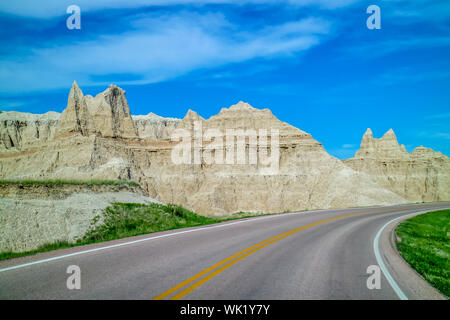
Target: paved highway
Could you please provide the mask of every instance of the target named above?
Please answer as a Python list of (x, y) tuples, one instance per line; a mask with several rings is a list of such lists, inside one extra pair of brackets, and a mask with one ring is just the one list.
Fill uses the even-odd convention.
[[(350, 209), (323, 210), (266, 216), (194, 228), (174, 230), (80, 247), (61, 250), (0, 262), (0, 299), (401, 299), (438, 299), (442, 297), (419, 277), (400, 259), (390, 245), (390, 231), (398, 221), (391, 220), (441, 208), (450, 208), (450, 203), (438, 203)], [(69, 290), (66, 284), (69, 275), (66, 271), (69, 265), (78, 265), (81, 271), (81, 289)], [(366, 269), (372, 265), (381, 266), (381, 288), (369, 290), (366, 283), (369, 276)]]

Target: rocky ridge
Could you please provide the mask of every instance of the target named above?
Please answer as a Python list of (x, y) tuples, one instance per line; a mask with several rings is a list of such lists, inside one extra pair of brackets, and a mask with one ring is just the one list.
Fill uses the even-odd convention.
[(0, 112), (0, 124), (1, 128), (0, 133), (0, 150), (11, 149), (11, 148), (20, 149), (23, 147), (30, 146), (39, 142), (44, 142), (52, 139), (56, 129), (60, 114), (56, 112), (48, 112), (44, 114), (39, 114), (23, 113), (13, 111), (9, 112)]
[(354, 157), (343, 161), (346, 165), (359, 172), (364, 172), (373, 178), (378, 184), (387, 189), (392, 191), (411, 202), (417, 202), (444, 201), (450, 199), (450, 159), (441, 153), (425, 147), (421, 146), (417, 148), (412, 152), (408, 153), (403, 145), (399, 145), (394, 131), (391, 129), (378, 139), (374, 138), (371, 130), (368, 128), (362, 139), (360, 148), (356, 153)]
[[(223, 109), (216, 115), (206, 120), (190, 109), (183, 119), (163, 118), (151, 113), (145, 116), (132, 116), (123, 90), (113, 85), (95, 97), (85, 96), (75, 82), (69, 94), (67, 107), (62, 114), (49, 125), (49, 136), (44, 139), (31, 137), (36, 130), (36, 120), (25, 121), (21, 131), (12, 125), (11, 114), (0, 114), (0, 136), (4, 146), (0, 148), (0, 177), (12, 179), (29, 178), (74, 179), (131, 179), (139, 182), (149, 196), (163, 202), (180, 204), (201, 214), (211, 215), (232, 213), (240, 211), (261, 212), (280, 212), (296, 210), (394, 204), (431, 199), (450, 200), (449, 194), (442, 185), (449, 182), (448, 172), (448, 158), (440, 158), (432, 151), (422, 147), (409, 155), (403, 147), (398, 145), (394, 132), (388, 132), (382, 139), (375, 139), (369, 130), (364, 137), (361, 149), (353, 159), (341, 161), (329, 155), (320, 143), (309, 134), (277, 119), (269, 109), (257, 109), (244, 102)], [(172, 150), (178, 143), (170, 139), (176, 129), (189, 133), (191, 141), (190, 151), (195, 155), (196, 147), (200, 155), (209, 154), (226, 156), (228, 149), (224, 142), (215, 147), (213, 151), (208, 147), (213, 142), (203, 135), (210, 129), (224, 133), (230, 129), (238, 131), (234, 145), (238, 149), (238, 138), (242, 137), (247, 155), (244, 163), (222, 164), (210, 163), (202, 156), (200, 163), (176, 164), (171, 159)], [(264, 149), (251, 149), (248, 130), (256, 132), (256, 141), (261, 141), (260, 129), (279, 131), (279, 167), (275, 174), (264, 173), (262, 162), (250, 163), (250, 151), (259, 159)], [(201, 146), (195, 144), (195, 130), (201, 124)], [(384, 171), (382, 162), (388, 159), (392, 164), (392, 170)], [(13, 137), (23, 142), (12, 145), (7, 143)], [(409, 174), (397, 174), (396, 165)], [(376, 163), (377, 170), (369, 170), (371, 163)], [(403, 165), (409, 161), (422, 165)], [(437, 158), (430, 163), (430, 154)], [(269, 136), (268, 145), (273, 140)]]

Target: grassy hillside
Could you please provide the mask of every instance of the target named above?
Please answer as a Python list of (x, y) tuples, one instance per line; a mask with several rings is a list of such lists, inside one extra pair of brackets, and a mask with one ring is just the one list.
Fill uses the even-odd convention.
[(115, 203), (103, 210), (102, 214), (95, 217), (92, 221), (90, 227), (84, 236), (76, 242), (72, 243), (61, 241), (44, 245), (35, 250), (24, 252), (4, 252), (0, 253), (0, 260), (8, 259), (47, 251), (100, 242), (173, 229), (205, 225), (230, 220), (244, 218), (259, 215), (240, 212), (235, 214), (230, 217), (222, 218), (212, 218), (199, 215), (180, 206), (169, 204), (168, 205), (156, 204)]
[(185, 227), (190, 227), (214, 223), (222, 220), (214, 219), (198, 215), (180, 206), (172, 205), (163, 205), (154, 203), (146, 205), (144, 204), (122, 203), (116, 203), (105, 209), (102, 216), (95, 217), (91, 228), (84, 237), (82, 241), (92, 242), (105, 241), (144, 234), (149, 233)]

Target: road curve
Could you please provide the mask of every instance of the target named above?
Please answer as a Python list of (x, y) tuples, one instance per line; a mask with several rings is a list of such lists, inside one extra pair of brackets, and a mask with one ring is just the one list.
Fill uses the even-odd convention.
[[(0, 262), (0, 299), (216, 299), (399, 299), (399, 294), (386, 279), (386, 274), (382, 273), (380, 289), (369, 290), (366, 283), (369, 276), (367, 267), (379, 264), (374, 249), (374, 241), (381, 228), (393, 219), (421, 212), (449, 208), (450, 203), (439, 203), (312, 211), (261, 217), (223, 223), (211, 226), (169, 231), (97, 244), (61, 250)], [(411, 280), (411, 270), (404, 266), (393, 266), (391, 260), (384, 261), (387, 271), (408, 299), (420, 299), (434, 297), (425, 292), (433, 289), (426, 287), (415, 291), (415, 282)], [(69, 276), (66, 272), (69, 265), (78, 265), (81, 271), (81, 290), (69, 290), (66, 285)], [(383, 243), (380, 239), (380, 258), (385, 259), (389, 253), (384, 253)], [(403, 273), (409, 280), (400, 279)]]

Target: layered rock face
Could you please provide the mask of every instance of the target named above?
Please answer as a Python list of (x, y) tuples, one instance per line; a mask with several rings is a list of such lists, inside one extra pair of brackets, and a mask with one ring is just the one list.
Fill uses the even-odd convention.
[[(179, 204), (204, 215), (227, 214), (240, 211), (257, 212), (279, 212), (308, 209), (333, 208), (404, 203), (411, 199), (396, 189), (386, 185), (385, 181), (372, 173), (355, 166), (350, 161), (348, 165), (328, 154), (320, 143), (309, 134), (277, 119), (268, 109), (256, 109), (243, 102), (221, 110), (218, 114), (206, 120), (190, 109), (184, 119), (162, 118), (151, 113), (145, 116), (132, 116), (123, 90), (113, 85), (95, 97), (84, 96), (75, 82), (69, 95), (67, 108), (52, 125), (52, 134), (46, 139), (36, 139), (25, 147), (17, 145), (0, 151), (0, 178), (10, 178), (115, 179), (120, 178), (132, 179), (140, 183), (149, 196), (163, 202)], [(360, 155), (369, 158), (376, 154), (398, 158), (429, 159), (429, 151), (420, 149), (410, 156), (402, 147), (396, 147), (395, 135), (389, 133), (380, 145), (372, 138), (366, 137)], [(0, 133), (3, 140), (8, 141), (14, 127), (8, 127), (6, 131), (2, 126)], [(174, 158), (174, 150), (182, 151), (182, 162)], [(417, 199), (425, 187), (407, 191), (414, 192)], [(431, 195), (441, 189), (434, 189), (424, 192)], [(439, 194), (438, 198), (444, 200), (449, 195)], [(449, 180), (447, 175), (436, 179)], [(417, 175), (423, 175), (420, 169)], [(395, 175), (394, 169), (389, 174)]]
[[(180, 194), (165, 174), (158, 184), (161, 188), (172, 188), (163, 191), (162, 195), (166, 197), (163, 201), (182, 203), (202, 213), (227, 213), (239, 211), (278, 212), (307, 209), (356, 206), (374, 204), (403, 203), (404, 199), (380, 187), (364, 174), (357, 173), (344, 165), (338, 160), (328, 155), (321, 144), (315, 140), (307, 133), (280, 121), (267, 109), (261, 110), (253, 108), (242, 101), (236, 105), (222, 109), (218, 115), (205, 120), (190, 110), (178, 128), (188, 128), (194, 137), (194, 122), (201, 122), (204, 133), (209, 129), (217, 129), (225, 135), (227, 129), (242, 130), (241, 135), (245, 135), (247, 130), (254, 130), (257, 134), (257, 141), (261, 138), (258, 129), (266, 129), (269, 133), (273, 130), (279, 130), (279, 169), (273, 172), (260, 171), (266, 167), (259, 162), (250, 165), (250, 139), (246, 136), (246, 157), (244, 165), (238, 164), (236, 157), (234, 164), (206, 164), (203, 158), (201, 165), (170, 165), (171, 169), (165, 172), (174, 172), (172, 179), (176, 179), (182, 190), (190, 190)], [(261, 150), (257, 148), (256, 157), (259, 161)], [(234, 146), (236, 151), (238, 147), (237, 137)], [(203, 141), (203, 152), (207, 141)], [(226, 159), (225, 142), (223, 152)]]
[(1, 225), (0, 252), (19, 252), (33, 250), (43, 245), (60, 241), (74, 242), (82, 238), (91, 225), (93, 218), (101, 214), (106, 207), (116, 202), (139, 203), (148, 204), (156, 201), (138, 193), (122, 191), (122, 192), (104, 190), (95, 192), (82, 187), (76, 193), (61, 186), (51, 186), (46, 189), (31, 193), (21, 190), (8, 192), (3, 185), (0, 191), (0, 217)]
[(89, 95), (85, 97), (75, 81), (69, 94), (67, 107), (62, 114), (51, 111), (44, 114), (37, 114), (14, 112), (0, 112), (0, 149), (5, 153), (8, 149), (19, 150), (26, 146), (31, 147), (37, 143), (53, 140), (56, 134), (56, 139), (78, 135), (86, 136), (95, 135), (102, 137), (133, 138), (140, 138), (148, 140), (169, 139), (171, 133), (180, 123), (181, 119), (161, 117), (153, 113), (146, 115), (131, 115), (124, 91), (116, 86), (112, 85), (106, 90), (95, 97)]
[(395, 134), (393, 130), (391, 129), (384, 134), (380, 139), (375, 139), (372, 132), (369, 127), (366, 132), (363, 136), (360, 148), (356, 153), (354, 157), (357, 158), (367, 158), (404, 159), (408, 158), (408, 153), (403, 145), (399, 145)]
[(123, 90), (112, 84), (108, 89), (94, 97), (88, 95), (85, 97), (75, 81), (70, 92), (67, 107), (62, 114), (56, 130), (56, 136), (66, 136), (73, 133), (87, 136), (94, 134), (105, 137), (137, 138), (137, 131), (130, 113), (130, 110)]
[(167, 118), (161, 117), (151, 112), (147, 115), (142, 115), (132, 116), (139, 137), (143, 139), (150, 140), (170, 139), (170, 136), (174, 129), (178, 126), (182, 119), (172, 118)]
[(357, 171), (367, 173), (379, 184), (385, 188), (392, 191), (411, 202), (434, 201), (442, 201), (450, 199), (450, 159), (441, 153), (429, 149), (422, 146), (417, 148), (410, 154), (406, 150), (404, 146), (399, 144), (394, 133), (391, 128), (384, 136), (378, 139), (373, 137), (372, 131), (368, 129), (362, 139), (361, 146), (352, 159), (344, 160), (344, 163)]
[(12, 148), (18, 149), (32, 145), (40, 141), (47, 141), (53, 138), (59, 118), (59, 113), (54, 112), (50, 112), (40, 115), (25, 113), (13, 112), (0, 112), (0, 150), (4, 152)]

